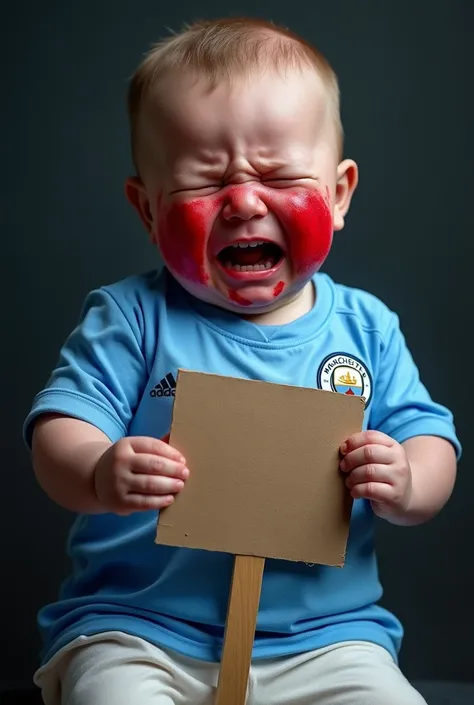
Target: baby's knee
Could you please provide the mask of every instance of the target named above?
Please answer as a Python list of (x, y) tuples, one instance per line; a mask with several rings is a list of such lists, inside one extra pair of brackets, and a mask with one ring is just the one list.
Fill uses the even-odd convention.
[(386, 680), (379, 676), (375, 676), (373, 680), (364, 684), (364, 691), (358, 698), (354, 698), (353, 705), (428, 705), (422, 696), (409, 682), (404, 676), (400, 673), (398, 678)]
[(399, 666), (385, 649), (374, 643), (347, 643), (345, 648), (334, 651), (340, 662), (336, 665), (344, 683), (351, 694), (345, 693), (340, 701), (346, 705), (427, 705), (426, 701), (404, 675)]

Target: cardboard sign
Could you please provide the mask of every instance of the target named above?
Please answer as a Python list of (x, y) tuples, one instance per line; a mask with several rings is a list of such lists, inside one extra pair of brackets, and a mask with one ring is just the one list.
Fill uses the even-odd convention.
[(364, 399), (320, 390), (179, 370), (169, 443), (184, 454), (191, 474), (183, 490), (172, 505), (160, 512), (155, 543), (244, 555), (338, 566), (343, 566), (349, 529), (352, 501), (339, 468), (339, 447), (348, 436), (363, 429)]

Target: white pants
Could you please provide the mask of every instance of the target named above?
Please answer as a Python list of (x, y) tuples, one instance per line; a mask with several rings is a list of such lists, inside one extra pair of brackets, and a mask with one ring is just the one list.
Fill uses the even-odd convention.
[[(45, 705), (212, 705), (218, 678), (218, 665), (188, 658), (167, 650), (162, 650), (138, 638), (115, 631), (91, 637), (80, 637), (35, 673), (35, 682), (41, 689)], [(295, 656), (253, 662), (250, 673), (247, 705), (426, 705), (425, 700), (408, 682), (385, 649), (369, 642), (347, 642)]]

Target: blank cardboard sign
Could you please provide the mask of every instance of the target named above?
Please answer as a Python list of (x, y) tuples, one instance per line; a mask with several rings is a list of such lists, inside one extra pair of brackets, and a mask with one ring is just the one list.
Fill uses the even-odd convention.
[(174, 404), (170, 443), (184, 454), (191, 473), (183, 490), (172, 505), (160, 512), (155, 543), (165, 545), (337, 566), (344, 564), (352, 501), (339, 470), (339, 446), (349, 435), (362, 429), (364, 403), (361, 398), (320, 390), (179, 370)]

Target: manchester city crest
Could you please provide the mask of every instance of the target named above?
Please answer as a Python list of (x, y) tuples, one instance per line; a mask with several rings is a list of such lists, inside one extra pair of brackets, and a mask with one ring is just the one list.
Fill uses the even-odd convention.
[(317, 384), (320, 389), (336, 392), (341, 394), (358, 396), (364, 399), (367, 408), (372, 394), (372, 379), (369, 371), (362, 361), (352, 355), (344, 353), (333, 353), (325, 358), (318, 369), (317, 380)]

